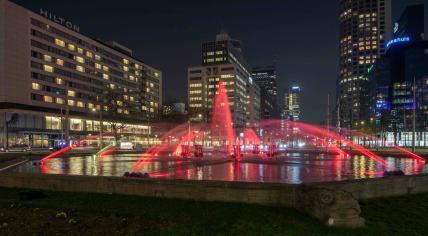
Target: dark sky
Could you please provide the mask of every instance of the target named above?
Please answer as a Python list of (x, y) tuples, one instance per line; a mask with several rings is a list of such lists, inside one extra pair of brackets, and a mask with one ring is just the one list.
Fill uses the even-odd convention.
[[(164, 79), (164, 97), (166, 101), (176, 98), (185, 102), (187, 82), (186, 73), (187, 67), (200, 64), (200, 48), (201, 42), (214, 39), (216, 35), (222, 28), (234, 38), (242, 40), (244, 47), (244, 53), (251, 66), (260, 66), (276, 63), (280, 96), (287, 85), (301, 85), (302, 92), (303, 119), (308, 122), (319, 123), (326, 117), (327, 94), (331, 94), (331, 103), (333, 104), (335, 93), (335, 83), (338, 73), (338, 11), (337, 0), (282, 0), (198, 1), (146, 1), (124, 0), (119, 1), (85, 0), (62, 1), (54, 0), (40, 0), (36, 1), (16, 0), (15, 2), (35, 11), (44, 8), (80, 26), (80, 31), (88, 36), (109, 40), (114, 40), (132, 49), (135, 55), (148, 64), (162, 71)], [(427, 0), (393, 0), (393, 19), (397, 18), (407, 4), (428, 2)], [(428, 14), (427, 5), (424, 11)], [(428, 24), (425, 19), (426, 29)]]

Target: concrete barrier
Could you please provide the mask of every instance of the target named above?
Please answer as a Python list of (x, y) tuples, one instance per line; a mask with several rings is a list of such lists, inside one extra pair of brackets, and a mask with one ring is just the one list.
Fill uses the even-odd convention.
[(358, 200), (428, 192), (428, 175), (398, 176), (383, 178), (334, 182), (316, 183), (296, 185), (290, 184), (213, 181), (173, 180), (149, 179), (114, 177), (88, 176), (52, 175), (5, 172), (0, 172), (0, 187), (38, 189), (55, 191), (78, 192), (108, 193), (154, 197), (173, 198), (202, 201), (212, 201), (235, 202), (296, 208), (318, 219), (328, 225), (334, 226), (361, 227), (365, 221), (359, 216), (359, 209)]

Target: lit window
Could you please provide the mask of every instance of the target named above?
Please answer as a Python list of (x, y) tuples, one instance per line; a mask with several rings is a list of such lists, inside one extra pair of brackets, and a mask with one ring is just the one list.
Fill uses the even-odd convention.
[(95, 54), (95, 59), (99, 61), (101, 60), (101, 57), (99, 55)]
[(127, 59), (123, 59), (123, 63), (127, 65), (128, 63), (129, 65), (129, 61)]
[(104, 74), (102, 75), (103, 79), (109, 80), (107, 79), (109, 79), (109, 75), (108, 74)]
[(42, 98), (44, 98), (44, 102), (52, 103), (53, 102), (53, 98), (50, 96), (46, 96), (46, 95)]
[(54, 69), (53, 68), (52, 66), (47, 65), (43, 65), (43, 67), (44, 71), (51, 72), (52, 73)]
[(130, 101), (134, 101), (134, 97), (132, 95), (130, 98)]
[(106, 66), (102, 66), (102, 69), (107, 72), (109, 71), (109, 68)]
[(75, 60), (80, 63), (84, 63), (85, 62), (84, 58), (77, 56), (76, 55)]
[(56, 59), (56, 64), (63, 66), (64, 65), (64, 61), (61, 59)]
[(78, 101), (77, 104), (77, 106), (83, 108), (84, 107), (84, 103), (80, 101)]
[(214, 55), (214, 52), (207, 52), (208, 57), (209, 56)]
[(97, 63), (95, 63), (95, 68), (97, 69), (101, 69), (101, 65)]
[(74, 106), (75, 105), (75, 101), (73, 100), (68, 100), (67, 103), (69, 106)]
[(94, 104), (90, 103), (88, 103), (88, 107), (89, 109), (93, 109), (94, 108)]
[(44, 61), (51, 62), (52, 61), (52, 57), (49, 55), (44, 55), (43, 57)]
[(72, 90), (68, 90), (67, 95), (71, 97), (75, 97), (76, 93), (76, 92)]
[(135, 77), (130, 75), (129, 78), (130, 80), (134, 81), (135, 79)]
[(76, 68), (76, 70), (81, 72), (85, 72), (85, 71), (84, 67), (83, 67), (79, 65), (77, 65)]
[(125, 71), (129, 71), (129, 68), (127, 66), (123, 66), (123, 70)]
[(55, 83), (59, 85), (62, 85), (64, 83), (63, 79), (57, 77), (56, 79), (55, 77)]
[(93, 58), (93, 53), (88, 51), (87, 50), (86, 55), (87, 57), (92, 58)]
[(81, 54), (83, 54), (84, 50), (81, 48), (77, 48), (77, 52)]
[(115, 84), (110, 84), (110, 88), (113, 89), (115, 89)]
[(62, 98), (57, 97), (55, 100), (56, 103), (59, 104), (64, 104), (64, 99)]
[(37, 83), (32, 83), (32, 89), (35, 90), (41, 90), (41, 85)]
[(68, 44), (68, 49), (72, 51), (75, 51), (76, 49), (75, 45), (71, 44)]
[(65, 47), (65, 42), (64, 41), (59, 39), (55, 39), (55, 44), (62, 47)]

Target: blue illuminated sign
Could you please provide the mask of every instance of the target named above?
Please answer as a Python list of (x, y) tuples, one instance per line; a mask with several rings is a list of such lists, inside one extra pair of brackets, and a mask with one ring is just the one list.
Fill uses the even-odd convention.
[(387, 47), (390, 47), (390, 45), (398, 43), (408, 42), (410, 41), (410, 37), (401, 37), (403, 38), (398, 38), (390, 40), (387, 44)]

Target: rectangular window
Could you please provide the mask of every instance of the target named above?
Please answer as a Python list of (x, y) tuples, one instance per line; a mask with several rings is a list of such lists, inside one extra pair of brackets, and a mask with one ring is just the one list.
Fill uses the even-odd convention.
[(80, 72), (85, 72), (85, 71), (84, 67), (80, 66), (81, 65), (76, 65), (76, 70)]
[(68, 100), (67, 103), (69, 106), (74, 106), (75, 105), (75, 101), (73, 100)]
[(44, 61), (51, 62), (52, 61), (52, 57), (49, 55), (44, 55), (43, 57)]
[(76, 93), (76, 92), (72, 90), (68, 90), (67, 95), (71, 97), (75, 97)]
[(83, 121), (80, 119), (70, 119), (70, 128), (71, 130), (82, 131), (83, 129)]
[(85, 107), (83, 102), (82, 101), (78, 101), (77, 103), (77, 107), (84, 108)]
[(77, 52), (81, 54), (85, 53), (83, 52), (85, 51), (81, 48), (77, 48)]
[(55, 100), (56, 103), (59, 104), (64, 104), (65, 102), (63, 98), (57, 97)]
[(64, 83), (63, 79), (57, 77), (56, 79), (55, 77), (55, 83), (59, 85), (62, 85)]
[(49, 72), (51, 72), (52, 73), (54, 69), (53, 68), (52, 66), (47, 65), (43, 65), (43, 67), (44, 71)]
[(80, 63), (85, 63), (85, 62), (84, 58), (77, 56), (75, 56), (75, 60)]
[(129, 61), (127, 59), (123, 59), (123, 63), (127, 65), (128, 63), (129, 65)]
[(58, 117), (54, 117), (49, 116), (45, 117), (45, 125), (46, 129), (53, 129), (57, 130), (61, 129), (61, 119)]
[(92, 58), (93, 58), (93, 53), (88, 51), (87, 50), (86, 55), (87, 57)]
[(53, 102), (53, 98), (50, 96), (46, 96), (46, 94), (43, 98), (44, 102), (52, 103)]
[(99, 61), (101, 60), (101, 57), (99, 55), (95, 54), (95, 59)]
[(97, 63), (95, 63), (95, 68), (97, 69), (101, 69), (101, 65)]
[(109, 67), (105, 66), (102, 66), (102, 69), (107, 72), (109, 71)]
[(37, 83), (32, 83), (32, 89), (35, 90), (41, 90), (41, 85)]
[(68, 49), (72, 51), (75, 51), (76, 49), (75, 45), (71, 44), (68, 44)]
[(103, 74), (102, 78), (103, 76), (103, 79), (108, 80), (109, 79), (109, 75), (107, 74)]
[(123, 70), (125, 71), (129, 71), (129, 68), (127, 66), (123, 66)]
[(62, 47), (65, 47), (65, 42), (64, 41), (59, 39), (55, 39), (55, 44)]
[(56, 59), (56, 64), (63, 66), (64, 65), (64, 61), (61, 59)]

